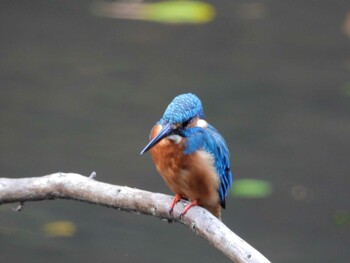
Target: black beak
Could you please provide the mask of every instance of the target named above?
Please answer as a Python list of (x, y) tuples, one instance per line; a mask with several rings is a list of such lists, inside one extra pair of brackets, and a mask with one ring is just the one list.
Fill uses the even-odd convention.
[(174, 134), (174, 129), (173, 129), (171, 124), (166, 124), (161, 130), (146, 146), (141, 152), (140, 155), (141, 155), (149, 150), (162, 140), (164, 138), (170, 135)]

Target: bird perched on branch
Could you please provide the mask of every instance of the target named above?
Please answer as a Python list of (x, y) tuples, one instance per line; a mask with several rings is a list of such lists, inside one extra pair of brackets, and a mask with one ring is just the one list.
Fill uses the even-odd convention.
[(202, 104), (198, 97), (190, 93), (177, 96), (168, 106), (165, 111), (162, 118), (156, 123), (151, 132), (150, 137), (150, 141), (147, 145), (141, 152), (141, 154), (150, 150), (151, 155), (157, 170), (163, 178), (165, 182), (168, 186), (175, 194), (169, 210), (171, 214), (175, 205), (183, 198), (191, 201), (184, 209), (180, 217), (184, 216), (191, 207), (199, 205), (209, 210), (212, 214), (221, 219), (221, 207), (225, 209), (225, 198), (232, 184), (232, 174), (230, 169), (229, 154), (226, 144), (223, 138), (214, 127), (209, 124), (204, 118)]

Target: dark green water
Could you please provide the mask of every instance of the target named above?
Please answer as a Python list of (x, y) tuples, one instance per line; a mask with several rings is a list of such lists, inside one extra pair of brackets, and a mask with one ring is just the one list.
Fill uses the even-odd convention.
[[(88, 174), (97, 170), (97, 180), (171, 194), (156, 172), (149, 156), (138, 156), (147, 141), (149, 130), (175, 95), (190, 91), (196, 93), (202, 100), (207, 118), (225, 137), (232, 154), (231, 160), (235, 180), (249, 178), (266, 180), (273, 186), (272, 195), (262, 199), (246, 199), (232, 196), (228, 198), (222, 221), (274, 262), (350, 262), (350, 216), (350, 40), (342, 31), (344, 20), (350, 9), (349, 1), (259, 1), (261, 16), (245, 13), (247, 1), (213, 1), (218, 14), (214, 22), (204, 25), (167, 25), (148, 22), (107, 19), (93, 16), (89, 11), (89, 1), (0, 1), (0, 177), (24, 177), (39, 176), (60, 171)], [(48, 201), (26, 204), (23, 213), (13, 213), (12, 205), (0, 206), (0, 262), (103, 262), (229, 262), (225, 257), (180, 224), (168, 224), (154, 218), (130, 214), (72, 201)], [(75, 235), (66, 238), (48, 237), (42, 229), (45, 224), (62, 220), (71, 221), (76, 227)]]

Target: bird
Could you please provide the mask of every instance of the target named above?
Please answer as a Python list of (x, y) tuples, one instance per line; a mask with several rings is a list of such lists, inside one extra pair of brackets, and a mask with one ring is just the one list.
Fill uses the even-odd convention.
[(164, 180), (166, 184), (175, 195), (170, 205), (169, 212), (172, 216), (175, 205), (182, 199), (188, 200), (190, 203), (185, 206), (180, 216), (181, 219), (188, 211), (192, 206), (200, 206), (205, 208), (215, 216), (221, 220), (221, 208), (225, 209), (226, 205), (225, 199), (230, 189), (232, 182), (232, 174), (230, 164), (230, 154), (224, 139), (216, 129), (204, 119), (203, 107), (199, 98), (195, 95), (191, 93), (177, 95), (167, 107), (162, 117), (153, 127), (149, 137), (150, 141), (143, 149), (140, 154), (150, 151), (151, 156), (158, 172)]

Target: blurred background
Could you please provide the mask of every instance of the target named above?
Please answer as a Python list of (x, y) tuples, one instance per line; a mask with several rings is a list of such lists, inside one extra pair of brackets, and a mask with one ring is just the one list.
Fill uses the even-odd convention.
[[(168, 103), (179, 93), (193, 92), (201, 98), (207, 119), (224, 135), (230, 150), (234, 177), (234, 186), (227, 201), (227, 208), (223, 213), (224, 223), (273, 262), (350, 262), (350, 53), (350, 2), (346, 0), (275, 1), (239, 0), (198, 2), (190, 1), (119, 1), (97, 2), (77, 0), (23, 1), (2, 0), (0, 4), (0, 176), (14, 178), (40, 176), (60, 171), (88, 175), (93, 171), (97, 171), (97, 180), (157, 192), (172, 194), (156, 171), (148, 153), (140, 157), (139, 152), (146, 145), (151, 127), (161, 116)], [(165, 223), (153, 217), (136, 215), (78, 202), (58, 200), (26, 203), (23, 212), (17, 213), (12, 210), (17, 204), (0, 206), (0, 262), (6, 262), (118, 262), (230, 262), (227, 258), (182, 225)]]

